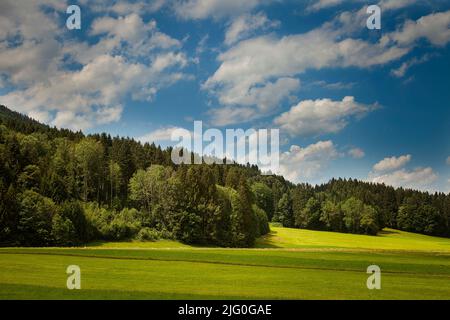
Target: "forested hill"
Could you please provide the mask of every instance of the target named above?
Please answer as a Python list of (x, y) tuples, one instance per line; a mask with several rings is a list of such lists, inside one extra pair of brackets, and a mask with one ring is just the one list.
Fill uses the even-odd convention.
[(268, 232), (268, 220), (292, 227), (376, 235), (378, 231), (387, 226), (403, 230), (450, 237), (450, 196), (400, 189), (353, 180), (338, 179), (316, 187), (305, 184), (295, 185), (278, 176), (263, 176), (255, 165), (174, 165), (171, 160), (171, 148), (164, 150), (154, 144), (142, 144), (132, 139), (100, 134), (86, 136), (82, 133), (56, 129), (0, 106), (0, 245), (74, 245), (97, 239), (114, 240), (136, 238), (142, 240), (154, 240), (160, 238), (176, 239), (184, 242), (234, 247), (252, 246), (255, 238)]
[(0, 123), (4, 124), (8, 128), (21, 133), (28, 134), (38, 132), (46, 134), (50, 138), (61, 137), (65, 137), (74, 140), (81, 139), (85, 135), (80, 131), (76, 133), (70, 130), (66, 129), (58, 129), (41, 123), (27, 116), (11, 110), (4, 106), (0, 104)]

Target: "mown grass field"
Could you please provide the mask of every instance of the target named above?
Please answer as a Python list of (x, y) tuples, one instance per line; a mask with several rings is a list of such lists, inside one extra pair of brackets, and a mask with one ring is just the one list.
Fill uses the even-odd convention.
[[(388, 229), (377, 237), (277, 228), (272, 227), (272, 234), (258, 240), (256, 249), (229, 249), (192, 247), (171, 241), (162, 241), (151, 243), (128, 242), (110, 243), (94, 243), (85, 248), (0, 248), (0, 299), (450, 299), (450, 239), (446, 239), (406, 233)], [(382, 290), (368, 290), (366, 286), (366, 268), (374, 264), (380, 266), (382, 273)], [(78, 265), (81, 269), (81, 290), (66, 290), (66, 269), (68, 265)]]

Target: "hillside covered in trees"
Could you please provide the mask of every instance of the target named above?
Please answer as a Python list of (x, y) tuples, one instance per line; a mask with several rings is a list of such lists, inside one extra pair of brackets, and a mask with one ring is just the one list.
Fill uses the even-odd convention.
[(94, 240), (113, 240), (136, 239), (147, 241), (163, 238), (180, 240), (186, 243), (230, 247), (252, 247), (256, 238), (269, 232), (269, 221), (277, 222), (287, 227), (376, 235), (385, 226), (413, 232), (450, 237), (450, 195), (432, 194), (352, 180), (336, 179), (318, 187), (305, 184), (295, 185), (278, 176), (264, 176), (255, 165), (174, 165), (171, 160), (171, 148), (164, 150), (154, 144), (142, 144), (130, 138), (112, 137), (106, 133), (86, 136), (82, 133), (52, 128), (0, 105), (0, 246), (26, 246), (79, 245)]

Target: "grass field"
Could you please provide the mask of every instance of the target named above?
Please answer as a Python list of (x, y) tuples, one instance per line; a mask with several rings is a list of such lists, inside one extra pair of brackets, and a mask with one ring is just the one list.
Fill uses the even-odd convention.
[[(277, 228), (272, 227), (272, 234), (258, 240), (256, 249), (229, 249), (192, 247), (171, 241), (143, 243), (138, 242), (94, 243), (85, 248), (0, 248), (0, 299), (235, 299), (450, 299), (450, 239), (431, 237), (390, 230), (386, 230), (377, 237)], [(366, 268), (374, 264), (380, 266), (382, 273), (382, 290), (368, 290), (366, 286)], [(77, 265), (81, 267), (82, 290), (66, 290), (66, 269), (68, 265)]]

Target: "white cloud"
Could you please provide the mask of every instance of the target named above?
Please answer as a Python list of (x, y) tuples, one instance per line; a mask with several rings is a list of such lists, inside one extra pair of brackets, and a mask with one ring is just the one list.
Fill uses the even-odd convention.
[[(103, 55), (98, 57), (78, 71), (61, 73), (49, 79), (47, 84), (37, 83), (23, 90), (16, 90), (1, 97), (3, 103), (9, 106), (15, 106), (19, 111), (28, 112), (39, 110), (56, 111), (56, 116), (52, 124), (73, 129), (85, 129), (97, 123), (102, 124), (119, 120), (122, 108), (118, 106), (131, 91), (134, 98), (138, 100), (151, 101), (161, 81), (174, 81), (170, 79), (165, 79), (151, 66), (129, 63), (122, 57), (118, 56), (114, 57)], [(85, 119), (82, 121), (72, 121), (71, 119)]]
[[(356, 3), (360, 2), (361, 3), (366, 1), (360, 0), (313, 0), (311, 4), (307, 8), (308, 11), (317, 11), (341, 5), (345, 3)], [(399, 9), (416, 4), (420, 0), (382, 0), (377, 3), (383, 10), (394, 10)], [(374, 0), (374, 4), (376, 4)]]
[(273, 121), (278, 125), (292, 136), (299, 136), (318, 135), (332, 133), (337, 133), (346, 127), (351, 118), (363, 116), (372, 110), (375, 106), (366, 105), (356, 102), (354, 97), (346, 97), (341, 101), (334, 101), (329, 99), (309, 100), (302, 101), (292, 108), (287, 112), (282, 114)]
[[(41, 8), (64, 10), (67, 8), (64, 1), (49, 0), (37, 1), (19, 1), (5, 0), (0, 2), (0, 74), (4, 78), (4, 82), (11, 82), (14, 84), (24, 85), (35, 79), (42, 81), (56, 72), (56, 66), (60, 60), (59, 52), (61, 46), (54, 38), (61, 35), (61, 30), (58, 25), (57, 15), (45, 14)], [(14, 38), (15, 39), (11, 44), (10, 41)]]
[(357, 84), (353, 82), (350, 83), (340, 82), (329, 83), (325, 81), (321, 80), (320, 81), (316, 81), (310, 84), (314, 86), (319, 86), (326, 89), (333, 90), (338, 90), (351, 89)]
[(0, 4), (0, 39), (4, 39), (10, 36), (15, 36), (19, 34), (26, 40), (48, 38), (50, 34), (59, 32), (57, 20), (54, 15), (45, 14), (43, 10), (41, 10), (43, 7), (65, 12), (67, 5), (67, 1), (63, 0), (21, 1), (3, 0)]
[(112, 11), (120, 15), (126, 15), (132, 13), (153, 13), (161, 9), (167, 2), (167, 0), (153, 0), (149, 1), (142, 1), (134, 2), (120, 1), (115, 3), (111, 8)]
[(132, 13), (145, 14), (149, 13), (153, 13), (161, 9), (164, 5), (168, 4), (170, 0), (136, 0), (120, 0), (116, 1), (106, 0), (79, 0), (80, 4), (85, 7), (89, 7), (89, 10), (98, 13), (111, 13), (119, 15), (127, 15)]
[[(52, 12), (45, 11), (42, 7), (52, 6), (65, 13), (65, 7), (60, 8), (61, 2), (47, 0), (38, 5), (33, 1), (3, 1), (0, 5), (0, 74), (3, 87), (8, 85), (14, 89), (0, 96), (1, 103), (49, 124), (72, 129), (84, 129), (120, 120), (125, 100), (129, 99), (150, 102), (161, 89), (183, 79), (190, 79), (182, 70), (190, 63), (185, 53), (181, 51), (182, 42), (159, 31), (154, 20), (145, 22), (136, 12), (119, 18), (105, 17), (94, 19), (87, 35), (89, 40), (82, 42), (66, 39), (67, 28), (62, 27), (58, 28), (58, 16)], [(11, 36), (19, 37), (21, 41), (12, 46), (8, 42)], [(80, 64), (79, 68), (68, 67), (66, 63), (71, 64)], [(104, 1), (98, 1), (93, 5), (106, 5)]]
[(211, 117), (211, 121), (210, 119), (211, 124), (220, 127), (232, 124), (239, 122), (247, 122), (255, 119), (257, 114), (254, 108), (250, 107), (221, 107), (223, 108), (212, 109), (208, 112)]
[(408, 70), (412, 67), (426, 62), (430, 60), (431, 56), (432, 55), (427, 54), (419, 58), (415, 57), (407, 61), (403, 62), (399, 68), (395, 69), (394, 68), (391, 72), (392, 75), (398, 78), (404, 77)]
[(40, 122), (43, 123), (49, 123), (51, 120), (51, 116), (48, 111), (45, 111), (36, 109), (29, 112), (28, 111), (28, 116), (35, 120)]
[(332, 141), (321, 141), (303, 148), (295, 145), (291, 146), (290, 151), (280, 154), (280, 167), (279, 172), (287, 179), (295, 183), (302, 182), (312, 182), (321, 177), (321, 173), (326, 169), (331, 161), (339, 157), (339, 155)]
[(379, 4), (383, 10), (394, 10), (404, 8), (415, 4), (419, 2), (419, 0), (381, 0)]
[(319, 0), (317, 1), (312, 1), (312, 5), (311, 3), (307, 8), (308, 11), (317, 11), (319, 10), (337, 6), (342, 4), (346, 1), (349, 1), (347, 0)]
[(412, 157), (411, 155), (402, 155), (404, 156), (386, 158), (374, 165), (373, 169), (378, 172), (395, 170), (403, 167), (408, 163), (411, 161)]
[(207, 43), (209, 39), (209, 34), (207, 34), (203, 36), (198, 43), (197, 47), (196, 48), (196, 54), (199, 55), (206, 51), (207, 49)]
[(371, 176), (370, 178), (372, 182), (377, 183), (383, 183), (395, 187), (400, 187), (423, 190), (431, 190), (431, 185), (438, 179), (438, 175), (432, 170), (434, 169), (427, 167), (429, 168), (418, 168), (414, 170), (410, 171), (403, 169), (399, 170), (389, 173), (378, 176)]
[(408, 20), (400, 30), (387, 35), (387, 37), (402, 46), (410, 46), (420, 39), (425, 38), (432, 44), (436, 46), (443, 46), (450, 42), (450, 10), (445, 12), (439, 12), (422, 17), (416, 21)]
[(95, 19), (90, 30), (90, 36), (101, 36), (100, 40), (96, 43), (91, 45), (85, 42), (65, 43), (64, 52), (69, 55), (76, 61), (80, 63), (87, 63), (96, 57), (103, 54), (112, 54), (117, 52), (131, 60), (147, 61), (152, 58), (156, 51), (161, 50), (177, 50), (182, 46), (181, 41), (173, 38), (159, 31), (155, 21), (144, 22), (140, 16), (136, 14), (130, 14), (130, 15), (116, 18), (108, 17), (103, 17)]
[(222, 105), (238, 104), (246, 99), (254, 88), (263, 87), (275, 79), (286, 78), (291, 78), (304, 72), (309, 69), (320, 69), (332, 67), (348, 67), (352, 66), (363, 68), (384, 64), (395, 60), (406, 54), (410, 49), (391, 47), (387, 47), (381, 43), (374, 44), (355, 39), (341, 39), (335, 38), (335, 34), (326, 28), (319, 28), (304, 34), (292, 35), (280, 38), (272, 36), (263, 36), (239, 42), (236, 46), (221, 54), (218, 58), (221, 64), (215, 73), (204, 83), (203, 88), (216, 95)]
[(351, 148), (348, 153), (352, 158), (356, 159), (360, 159), (365, 157), (365, 153), (362, 149), (358, 148)]
[[(127, 62), (125, 58), (118, 56), (100, 55), (78, 71), (68, 72), (62, 72), (48, 79), (46, 83), (36, 83), (23, 90), (16, 90), (1, 96), (2, 103), (13, 107), (19, 111), (27, 113), (43, 110), (57, 112), (51, 124), (61, 127), (65, 127), (73, 129), (86, 129), (95, 125), (118, 121), (122, 111), (121, 104), (128, 95), (134, 100), (151, 101), (159, 89), (183, 78), (183, 74), (175, 73), (167, 74), (161, 73), (170, 65), (178, 61), (153, 64), (149, 66), (143, 64)], [(155, 62), (161, 61), (156, 58)]]
[[(246, 100), (253, 88), (263, 87), (281, 78), (294, 78), (309, 70), (318, 70), (328, 68), (345, 68), (349, 67), (366, 68), (388, 64), (401, 58), (413, 50), (417, 39), (425, 37), (433, 44), (442, 45), (448, 42), (450, 38), (450, 30), (448, 26), (449, 13), (437, 13), (422, 17), (416, 22), (408, 21), (397, 31), (388, 33), (377, 42), (365, 41), (356, 37), (364, 30), (367, 16), (364, 8), (355, 12), (343, 12), (334, 19), (318, 28), (302, 34), (288, 35), (283, 37), (271, 36), (261, 36), (239, 42), (218, 56), (220, 66), (212, 76), (203, 84), (203, 88), (214, 95), (222, 106), (231, 109), (244, 108), (246, 113), (249, 113), (249, 105), (240, 103)], [(403, 0), (401, 4), (395, 5), (390, 2), (383, 2), (388, 9), (392, 9), (412, 4)], [(410, 65), (407, 64), (393, 73), (399, 75), (405, 72)], [(272, 111), (261, 107), (258, 111), (270, 114)], [(249, 119), (244, 118), (238, 122), (244, 122)], [(285, 91), (285, 97), (292, 93)], [(239, 114), (239, 110), (232, 113)]]
[(279, 105), (283, 100), (294, 92), (300, 88), (300, 82), (298, 79), (288, 78), (280, 78), (273, 83), (268, 81), (264, 86), (252, 87), (245, 95), (235, 95), (231, 92), (230, 94), (222, 96), (221, 102), (229, 107), (210, 109), (211, 123), (214, 125), (222, 126), (241, 122), (248, 122), (268, 115), (277, 110)]
[(0, 41), (0, 73), (6, 76), (6, 82), (21, 85), (25, 85), (35, 81), (44, 81), (49, 77), (57, 73), (57, 66), (61, 59), (60, 53), (61, 45), (53, 39), (44, 38), (41, 42), (36, 43), (35, 39), (24, 40), (20, 46), (14, 47), (8, 47), (5, 42)]
[(176, 130), (186, 130), (186, 132), (190, 132), (188, 130), (178, 127), (172, 126), (168, 126), (170, 127), (166, 127), (155, 130), (141, 137), (140, 137), (136, 139), (142, 143), (153, 143), (169, 142), (171, 141), (172, 133)]
[(280, 23), (277, 21), (272, 21), (268, 19), (265, 13), (260, 13), (253, 15), (249, 14), (245, 14), (233, 19), (226, 32), (225, 37), (225, 45), (231, 45), (249, 36), (254, 32), (258, 30), (269, 30), (267, 29), (278, 27)]
[(450, 156), (449, 156), (446, 161), (447, 165), (450, 165)]
[[(251, 88), (262, 85), (279, 77), (294, 77), (310, 69), (320, 69), (332, 67), (351, 67), (366, 68), (389, 63), (402, 57), (411, 51), (417, 39), (425, 36), (432, 44), (442, 45), (448, 42), (450, 38), (450, 30), (448, 26), (450, 19), (450, 12), (438, 13), (422, 17), (417, 22), (409, 21), (398, 31), (387, 34), (376, 43), (368, 42), (354, 38), (346, 38), (349, 34), (361, 32), (366, 17), (365, 10), (361, 9), (357, 12), (344, 12), (331, 22), (325, 24), (321, 27), (303, 34), (291, 35), (280, 38), (273, 36), (263, 36), (241, 42), (218, 57), (221, 64), (217, 71), (205, 82), (204, 87), (215, 93), (222, 104), (227, 104), (227, 99), (231, 96), (235, 99), (247, 95)], [(392, 10), (395, 6), (389, 2), (383, 4)], [(412, 4), (408, 1), (400, 3), (397, 7)], [(399, 73), (405, 72), (405, 66)]]
[(224, 0), (184, 0), (182, 1), (175, 1), (174, 9), (178, 16), (185, 19), (202, 19), (211, 17), (218, 18), (226, 16), (233, 16), (250, 11), (260, 5), (270, 2), (274, 0)]
[(152, 65), (153, 70), (157, 72), (159, 72), (164, 71), (164, 70), (174, 66), (184, 67), (188, 64), (188, 60), (185, 54), (183, 53), (178, 53), (171, 52), (167, 53), (161, 54), (157, 56), (156, 57)]
[(317, 29), (304, 34), (286, 36), (281, 38), (264, 36), (244, 41), (219, 56), (219, 61), (223, 62), (214, 74), (205, 84), (207, 88), (221, 85), (226, 87), (230, 90), (238, 90), (240, 86), (244, 94), (251, 87), (273, 77), (293, 76), (302, 73), (308, 69), (319, 69), (329, 67), (347, 67), (351, 66), (362, 67), (368, 67), (387, 63), (404, 55), (407, 51), (394, 48), (386, 48), (379, 44), (370, 44), (361, 40), (349, 39), (335, 40), (333, 36), (324, 29)]

